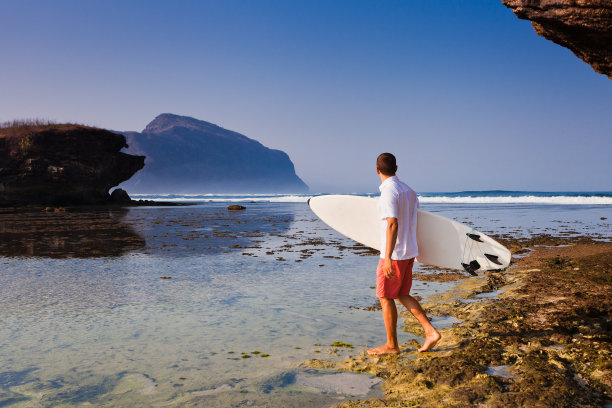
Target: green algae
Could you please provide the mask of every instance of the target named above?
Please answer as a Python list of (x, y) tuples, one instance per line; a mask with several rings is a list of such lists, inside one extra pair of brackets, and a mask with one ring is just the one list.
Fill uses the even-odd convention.
[(352, 350), (354, 347), (354, 346), (348, 343), (343, 342), (339, 341), (336, 341), (332, 343), (331, 342), (330, 346), (335, 347), (351, 348)]
[[(488, 272), (483, 276), (462, 282), (450, 292), (436, 297), (423, 305), (430, 314), (455, 316), (465, 321), (452, 328), (441, 330), (443, 337), (435, 351), (424, 354), (405, 352), (397, 356), (368, 356), (363, 353), (358, 358), (339, 361), (310, 360), (303, 365), (315, 368), (335, 368), (368, 373), (385, 379), (383, 399), (344, 402), (340, 407), (372, 407), (395, 406), (444, 407), (480, 406), (495, 407), (521, 406), (550, 407), (599, 406), (612, 397), (612, 352), (609, 346), (609, 317), (612, 306), (610, 280), (612, 276), (612, 244), (583, 241), (571, 248), (537, 249), (528, 257), (518, 260), (516, 266), (504, 272)], [(485, 299), (467, 304), (453, 299), (504, 289), (498, 299)], [(513, 376), (497, 376), (486, 373), (489, 366), (507, 366)], [(406, 332), (422, 333), (418, 325), (408, 320)], [(418, 348), (418, 343), (411, 341), (407, 344)]]

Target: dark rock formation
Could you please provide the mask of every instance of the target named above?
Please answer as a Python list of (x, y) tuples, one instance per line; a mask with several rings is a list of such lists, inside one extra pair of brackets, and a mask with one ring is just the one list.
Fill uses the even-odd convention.
[(245, 210), (246, 208), (245, 206), (239, 205), (230, 205), (226, 208), (231, 211), (236, 211)]
[(120, 188), (116, 188), (118, 189), (113, 190), (110, 196), (111, 201), (117, 203), (131, 203), (132, 201), (127, 192)]
[(30, 205), (97, 204), (110, 202), (109, 189), (130, 178), (133, 174), (144, 166), (144, 157), (130, 155), (119, 151), (127, 146), (125, 137), (106, 130), (78, 125), (44, 125), (42, 126), (17, 126), (0, 128), (0, 205)]
[(522, 19), (530, 20), (536, 33), (552, 41), (569, 49), (578, 57), (593, 67), (596, 72), (612, 77), (612, 0), (501, 0), (504, 5), (512, 9), (516, 16)]
[(243, 135), (194, 118), (169, 114), (162, 114), (149, 123), (142, 133), (132, 132), (124, 132), (130, 146), (127, 152), (146, 155), (146, 167), (128, 182), (123, 184), (130, 192), (147, 193), (218, 193), (235, 192), (239, 193), (260, 192), (305, 192), (308, 188), (296, 174), (293, 164), (286, 153), (268, 148), (258, 142)]

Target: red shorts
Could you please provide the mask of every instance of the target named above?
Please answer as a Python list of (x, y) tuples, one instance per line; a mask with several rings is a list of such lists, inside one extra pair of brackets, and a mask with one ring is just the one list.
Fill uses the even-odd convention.
[(396, 299), (400, 296), (409, 295), (412, 284), (412, 271), (414, 260), (414, 258), (406, 260), (392, 260), (392, 268), (394, 275), (390, 278), (386, 278), (383, 269), (385, 260), (381, 258), (377, 267), (377, 281), (376, 296), (386, 298)]

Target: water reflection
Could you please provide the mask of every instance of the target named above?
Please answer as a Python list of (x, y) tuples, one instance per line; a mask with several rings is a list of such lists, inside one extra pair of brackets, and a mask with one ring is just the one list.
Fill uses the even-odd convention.
[(57, 212), (35, 211), (0, 211), (0, 256), (12, 257), (86, 258), (117, 257), (135, 251), (166, 257), (185, 257), (239, 251), (261, 247), (261, 243), (272, 237), (285, 233), (294, 221), (294, 214), (288, 211), (276, 212), (254, 206), (247, 211), (237, 212), (228, 211), (224, 204), (183, 208), (147, 208), (83, 210), (72, 209)]
[(67, 211), (55, 212), (38, 211), (34, 212), (6, 212), (0, 213), (0, 256), (9, 257), (41, 257), (64, 258), (91, 258), (113, 256), (120, 256), (129, 251), (145, 248), (145, 239), (130, 226), (121, 220), (129, 213), (129, 209), (114, 209), (110, 210)]
[(233, 252), (242, 252), (246, 250), (260, 248), (262, 244), (279, 235), (285, 234), (295, 220), (294, 212), (285, 207), (275, 212), (271, 205), (253, 204), (245, 211), (228, 211), (225, 204), (212, 203), (199, 206), (176, 208), (134, 208), (126, 219), (146, 240), (146, 253), (166, 257), (188, 257)]

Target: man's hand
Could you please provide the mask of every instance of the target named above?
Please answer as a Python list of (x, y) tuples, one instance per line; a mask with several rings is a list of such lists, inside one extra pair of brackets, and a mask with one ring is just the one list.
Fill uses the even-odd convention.
[(392, 263), (391, 258), (385, 258), (384, 264), (383, 267), (383, 271), (387, 279), (391, 279), (395, 274), (392, 269)]

